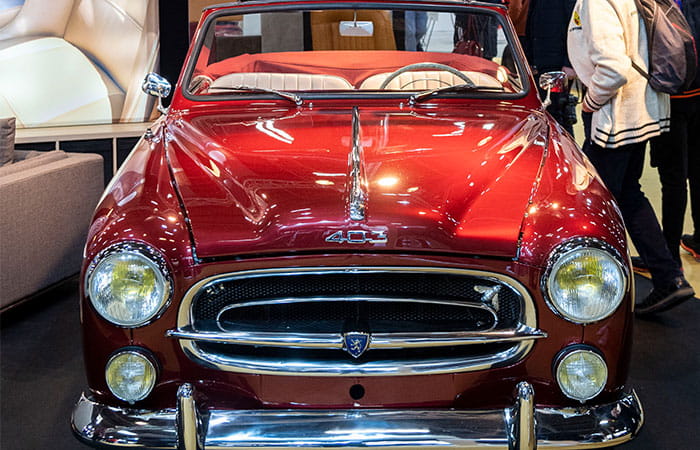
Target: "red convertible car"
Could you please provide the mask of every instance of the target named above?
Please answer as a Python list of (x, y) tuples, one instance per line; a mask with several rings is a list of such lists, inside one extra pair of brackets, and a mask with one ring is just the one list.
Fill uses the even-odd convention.
[[(630, 359), (633, 292), (625, 230), (616, 204), (571, 137), (546, 113), (502, 1), (353, 1), (271, 0), (228, 4), (205, 10), (168, 109), (136, 146), (100, 201), (89, 232), (82, 275), (81, 307), (88, 386), (73, 410), (72, 427), (79, 440), (95, 446), (207, 449), (298, 448), (469, 449), (599, 448), (621, 444), (635, 436), (644, 422), (640, 401), (626, 382)], [(150, 73), (143, 89), (162, 98), (169, 95), (170, 83)], [(562, 73), (543, 75), (542, 89), (556, 88)]]

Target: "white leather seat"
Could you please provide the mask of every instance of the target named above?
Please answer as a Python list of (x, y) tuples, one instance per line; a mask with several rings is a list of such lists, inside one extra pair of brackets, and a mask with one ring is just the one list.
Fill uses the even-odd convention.
[(141, 92), (140, 86), (144, 76), (156, 66), (158, 51), (157, 0), (26, 0), (16, 17), (0, 29), (0, 116), (15, 116), (20, 127), (144, 121), (151, 116), (153, 100)]
[(12, 69), (0, 71), (0, 116), (15, 116), (22, 126), (49, 126), (90, 122), (96, 119), (111, 123), (114, 116), (119, 117), (124, 103), (125, 94), (103, 70), (86, 58), (82, 52), (63, 39), (54, 37), (28, 40), (0, 51), (0, 66)]
[(226, 87), (247, 86), (268, 89), (287, 91), (332, 90), (344, 90), (353, 89), (353, 87), (348, 81), (341, 77), (328, 75), (316, 74), (282, 73), (273, 73), (254, 72), (250, 73), (235, 73), (222, 76), (215, 80), (210, 87), (208, 93), (217, 92), (217, 87)]
[[(464, 80), (449, 72), (445, 71), (409, 71), (399, 75), (389, 82), (385, 89), (390, 90), (425, 90), (456, 85), (464, 83)], [(479, 72), (463, 71), (463, 73), (478, 86), (500, 87), (501, 85), (495, 78)], [(379, 74), (368, 77), (360, 86), (360, 90), (378, 90), (382, 84), (391, 73), (390, 72)]]

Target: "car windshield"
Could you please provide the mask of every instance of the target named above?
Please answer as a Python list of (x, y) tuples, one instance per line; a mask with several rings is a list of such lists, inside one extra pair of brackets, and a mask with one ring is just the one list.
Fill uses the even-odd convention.
[(501, 15), (489, 9), (459, 6), (449, 8), (424, 6), (408, 9), (404, 6), (389, 9), (383, 4), (381, 9), (355, 9), (349, 8), (292, 10), (266, 6), (264, 12), (246, 9), (244, 14), (230, 15), (230, 9), (216, 11), (210, 16), (198, 40), (194, 59), (184, 83), (186, 95), (201, 100), (212, 96), (271, 95), (300, 103), (303, 96), (316, 93), (347, 95), (427, 94), (412, 99), (444, 95), (476, 95), (497, 96), (523, 92), (522, 74), (513, 49), (512, 36)]

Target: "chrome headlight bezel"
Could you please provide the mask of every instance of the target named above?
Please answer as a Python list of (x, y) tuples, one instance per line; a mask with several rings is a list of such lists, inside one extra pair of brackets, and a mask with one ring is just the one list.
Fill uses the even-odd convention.
[[(154, 248), (144, 243), (127, 241), (112, 245), (100, 252), (91, 262), (86, 271), (83, 288), (85, 296), (89, 301), (92, 307), (99, 316), (110, 323), (121, 328), (126, 328), (130, 329), (142, 327), (151, 323), (156, 320), (162, 315), (169, 305), (172, 299), (173, 293), (173, 285), (171, 273), (164, 257), (161, 253)], [(160, 299), (157, 307), (154, 312), (145, 317), (137, 323), (122, 323), (104, 315), (95, 304), (91, 292), (91, 282), (94, 274), (99, 265), (111, 256), (129, 254), (145, 259), (160, 276), (163, 284), (163, 294)]]
[[(546, 303), (555, 314), (563, 319), (573, 323), (584, 325), (598, 322), (607, 318), (615, 313), (623, 302), (626, 295), (629, 291), (630, 281), (630, 273), (622, 257), (617, 250), (607, 243), (597, 239), (589, 237), (578, 238), (565, 242), (554, 249), (548, 259), (547, 267), (541, 281), (541, 290)], [(581, 250), (592, 250), (600, 252), (611, 259), (617, 267), (622, 278), (622, 288), (619, 296), (608, 311), (604, 314), (594, 318), (586, 319), (572, 316), (565, 311), (552, 296), (550, 289), (550, 283), (555, 268), (558, 261), (572, 253)]]

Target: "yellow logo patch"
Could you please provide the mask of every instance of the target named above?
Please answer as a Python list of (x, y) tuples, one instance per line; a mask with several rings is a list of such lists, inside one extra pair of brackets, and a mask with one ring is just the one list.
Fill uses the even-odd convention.
[(574, 11), (573, 16), (573, 20), (576, 26), (581, 26), (581, 20), (578, 11)]

